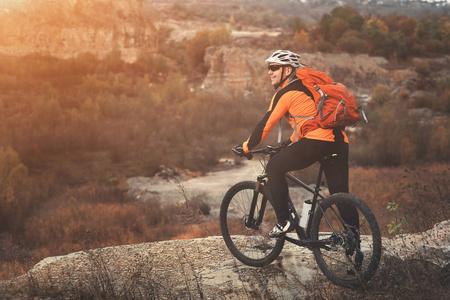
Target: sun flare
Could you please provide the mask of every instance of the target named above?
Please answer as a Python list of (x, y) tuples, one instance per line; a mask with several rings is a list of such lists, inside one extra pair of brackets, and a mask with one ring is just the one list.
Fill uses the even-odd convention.
[(13, 8), (18, 6), (24, 3), (26, 1), (24, 0), (0, 0), (0, 8)]

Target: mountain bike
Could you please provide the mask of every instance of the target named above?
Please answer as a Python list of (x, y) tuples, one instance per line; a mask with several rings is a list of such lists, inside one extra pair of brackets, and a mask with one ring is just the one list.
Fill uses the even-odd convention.
[[(312, 194), (312, 199), (304, 202), (301, 215), (298, 214), (291, 199), (289, 199), (289, 212), (295, 224), (294, 234), (290, 233), (277, 238), (270, 238), (268, 234), (277, 221), (275, 212), (269, 201), (267, 178), (265, 171), (268, 159), (281, 150), (282, 146), (266, 146), (265, 148), (253, 150), (248, 155), (262, 154), (260, 161), (263, 168), (263, 173), (257, 177), (257, 181), (244, 181), (235, 184), (227, 191), (222, 201), (220, 211), (220, 221), (222, 236), (231, 254), (244, 264), (256, 267), (263, 267), (274, 261), (280, 254), (286, 241), (301, 247), (306, 247), (312, 251), (317, 264), (325, 276), (333, 283), (347, 287), (355, 287), (363, 285), (373, 277), (379, 265), (381, 254), (381, 237), (379, 228), (375, 217), (367, 205), (355, 196), (349, 193), (338, 193), (325, 197), (321, 192), (321, 185), (324, 161), (330, 159), (336, 159), (337, 153), (321, 159), (316, 185), (312, 188), (291, 173), (286, 174), (288, 181)], [(347, 224), (340, 213), (338, 205), (350, 205), (357, 209), (359, 226)], [(242, 152), (233, 149), (234, 153), (242, 156)]]

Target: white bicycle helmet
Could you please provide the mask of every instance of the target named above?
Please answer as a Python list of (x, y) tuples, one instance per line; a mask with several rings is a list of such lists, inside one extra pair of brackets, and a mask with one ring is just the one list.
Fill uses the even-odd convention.
[(267, 63), (274, 63), (284, 65), (289, 65), (295, 68), (297, 68), (302, 66), (304, 65), (300, 63), (300, 55), (295, 53), (288, 50), (277, 50), (271, 54), (266, 60)]

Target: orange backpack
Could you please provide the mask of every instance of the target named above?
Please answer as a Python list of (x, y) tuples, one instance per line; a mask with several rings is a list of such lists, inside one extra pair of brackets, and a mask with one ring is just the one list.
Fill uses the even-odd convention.
[(343, 127), (353, 125), (361, 119), (360, 112), (355, 98), (345, 85), (339, 83), (335, 83), (326, 73), (307, 67), (297, 69), (296, 73), (297, 77), (301, 80), (304, 86), (309, 90), (312, 95), (317, 108), (317, 115), (311, 120), (306, 121), (302, 129), (302, 136), (308, 132), (319, 127), (322, 128), (328, 128)]

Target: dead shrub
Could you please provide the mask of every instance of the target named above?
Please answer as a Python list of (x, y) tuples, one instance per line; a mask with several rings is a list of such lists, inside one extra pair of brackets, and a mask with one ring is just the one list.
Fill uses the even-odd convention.
[(0, 261), (0, 280), (4, 280), (24, 274), (29, 268), (30, 266), (21, 262), (17, 261)]
[(28, 173), (29, 173), (28, 169), (22, 162), (17, 152), (13, 149), (9, 147), (0, 147), (0, 232), (5, 231), (10, 231), (16, 233), (20, 231), (23, 221), (27, 216), (33, 205), (32, 201), (33, 183)]
[(388, 234), (386, 225), (392, 221), (392, 215), (385, 209), (390, 201), (399, 204), (399, 211), (395, 212), (400, 216), (405, 217), (408, 221), (404, 229), (407, 232), (414, 232), (426, 230), (430, 228), (436, 223), (450, 218), (450, 203), (446, 200), (450, 198), (449, 179), (449, 164), (435, 164), (412, 167), (391, 168), (387, 167), (379, 168), (373, 168), (355, 167), (350, 169), (350, 191), (365, 201), (374, 213), (381, 229), (384, 234)]
[(180, 239), (188, 239), (201, 238), (211, 236), (220, 235), (221, 233), (220, 229), (220, 225), (218, 222), (214, 221), (208, 221), (210, 222), (205, 222), (198, 224), (193, 224), (185, 226), (184, 231), (181, 233), (172, 237), (171, 239), (175, 240)]
[(77, 200), (90, 203), (111, 202), (121, 202), (125, 201), (124, 194), (119, 185), (107, 184), (103, 184), (96, 182), (91, 182), (78, 187), (68, 188), (60, 198), (68, 198), (73, 197)]
[(312, 299), (414, 299), (445, 299), (449, 291), (448, 285), (445, 285), (444, 279), (448, 271), (446, 267), (442, 268), (432, 263), (422, 260), (404, 260), (391, 256), (385, 256), (379, 269), (367, 286), (357, 289), (350, 289), (341, 287), (334, 285), (327, 281), (321, 280), (312, 281), (306, 288), (312, 292)]
[(53, 208), (49, 205), (39, 213), (27, 220), (25, 224), (25, 240), (30, 246), (37, 247), (56, 244), (67, 243), (79, 244), (86, 247), (91, 247), (95, 245), (101, 245), (105, 243), (131, 243), (148, 240), (154, 240), (155, 234), (151, 228), (157, 225), (162, 226), (169, 217), (156, 202), (149, 205), (137, 203), (88, 203), (79, 201), (72, 197), (63, 204), (56, 205)]
[(203, 193), (193, 196), (188, 203), (188, 206), (193, 210), (200, 213), (205, 216), (210, 214), (210, 205), (207, 203), (206, 194), (204, 193)]

